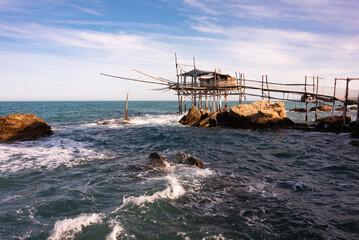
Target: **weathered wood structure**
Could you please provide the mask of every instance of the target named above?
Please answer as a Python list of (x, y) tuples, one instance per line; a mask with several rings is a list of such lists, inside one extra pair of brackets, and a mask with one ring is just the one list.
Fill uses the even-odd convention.
[[(317, 76), (304, 76), (304, 83), (290, 83), (268, 82), (268, 75), (263, 75), (261, 80), (246, 79), (245, 74), (237, 71), (233, 77), (228, 74), (224, 74), (219, 70), (208, 71), (197, 69), (194, 57), (192, 65), (180, 64), (175, 53), (176, 81), (154, 77), (148, 74), (133, 70), (155, 80), (157, 82), (116, 76), (100, 73), (103, 75), (118, 78), (124, 80), (134, 81), (165, 86), (165, 89), (176, 91), (178, 98), (178, 113), (182, 113), (187, 111), (186, 100), (190, 100), (192, 106), (196, 106), (200, 109), (204, 109), (213, 112), (228, 108), (228, 96), (238, 96), (239, 104), (246, 103), (247, 96), (252, 96), (264, 99), (273, 100), (281, 100), (299, 102), (305, 102), (306, 106), (306, 120), (308, 120), (308, 103), (315, 103), (316, 107), (316, 111), (315, 118), (318, 119), (318, 105), (322, 102), (330, 103), (332, 106), (332, 117), (334, 118), (335, 103), (338, 102), (344, 104), (343, 115), (346, 115), (348, 105), (359, 105), (359, 90), (351, 91), (349, 85), (350, 81), (359, 80), (359, 78), (335, 78), (334, 84), (333, 93), (324, 92), (324, 85), (319, 85), (324, 79)], [(345, 94), (339, 94), (337, 90), (337, 81), (346, 81)], [(357, 120), (358, 122), (359, 113), (357, 113)], [(190, 67), (190, 71), (184, 69)], [(323, 91), (319, 91), (321, 86)], [(344, 124), (346, 120), (344, 116)]]

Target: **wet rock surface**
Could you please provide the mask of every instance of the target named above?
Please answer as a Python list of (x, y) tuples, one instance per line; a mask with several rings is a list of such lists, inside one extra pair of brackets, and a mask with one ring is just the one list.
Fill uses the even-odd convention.
[(21, 140), (34, 139), (45, 136), (50, 136), (53, 132), (50, 126), (42, 119), (38, 117), (33, 114), (12, 114), (10, 115), (4, 116), (0, 118), (0, 141), (5, 142), (17, 140)]
[[(187, 154), (183, 152), (179, 152), (173, 156), (168, 157), (167, 162), (170, 162), (170, 164), (175, 163), (191, 165), (193, 165), (199, 168), (203, 168), (203, 164), (201, 161), (194, 157), (189, 154)], [(154, 167), (165, 167), (166, 165), (166, 159), (156, 152), (150, 154), (148, 158), (150, 159), (148, 163), (148, 165), (150, 165)]]
[(179, 122), (185, 125), (190, 125), (203, 128), (223, 126), (247, 129), (283, 128), (288, 128), (296, 124), (286, 116), (286, 111), (284, 107), (284, 103), (278, 102), (257, 101), (251, 104), (238, 105), (231, 108), (229, 112), (226, 110), (218, 111), (214, 113), (203, 112), (199, 111), (196, 107), (192, 107), (187, 115), (184, 116)]

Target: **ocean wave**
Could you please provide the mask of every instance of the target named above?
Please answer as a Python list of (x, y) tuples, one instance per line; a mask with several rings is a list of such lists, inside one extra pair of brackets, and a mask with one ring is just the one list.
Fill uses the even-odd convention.
[(54, 138), (47, 138), (46, 140), (19, 142), (8, 144), (0, 144), (0, 173), (13, 173), (22, 170), (48, 168), (52, 169), (64, 164), (67, 167), (71, 167), (79, 162), (83, 162), (86, 158), (90, 160), (104, 157), (103, 154), (98, 154), (95, 150), (91, 148), (91, 144), (84, 142), (80, 142), (55, 136)]
[(73, 239), (77, 233), (81, 233), (82, 229), (93, 224), (101, 223), (104, 216), (105, 215), (101, 214), (91, 213), (93, 214), (82, 214), (77, 217), (72, 219), (70, 217), (69, 219), (65, 218), (64, 220), (60, 221), (56, 221), (53, 231), (52, 235), (47, 239), (49, 240), (54, 240), (67, 239), (65, 240)]
[[(124, 127), (141, 126), (167, 126), (180, 125), (178, 122), (181, 117), (180, 115), (176, 114), (170, 114), (156, 115), (144, 114), (146, 115), (137, 116), (130, 119), (130, 121), (125, 121), (121, 119), (110, 119), (99, 121), (98, 120), (97, 125), (102, 126), (108, 128), (120, 128)], [(91, 127), (95, 125), (92, 123), (88, 123), (83, 126), (86, 126)]]
[(123, 203), (121, 207), (121, 208), (125, 206), (133, 204), (135, 205), (139, 205), (139, 206), (147, 202), (153, 203), (155, 201), (159, 199), (177, 199), (185, 194), (186, 192), (185, 190), (179, 182), (179, 181), (176, 177), (168, 175), (164, 179), (168, 180), (168, 187), (162, 191), (157, 192), (152, 195), (142, 195), (137, 197), (131, 196), (126, 198), (125, 196), (123, 199)]
[(111, 220), (110, 223), (110, 227), (112, 227), (112, 232), (107, 235), (106, 240), (116, 240), (119, 235), (124, 231), (124, 229), (120, 222), (115, 220)]

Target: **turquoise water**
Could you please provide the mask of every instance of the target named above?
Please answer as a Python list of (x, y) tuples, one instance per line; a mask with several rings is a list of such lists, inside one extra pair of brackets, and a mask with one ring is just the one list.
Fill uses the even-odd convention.
[[(317, 239), (359, 239), (359, 165), (358, 148), (350, 145), (348, 134), (317, 133), (292, 130), (268, 131), (256, 131), (220, 128), (202, 129), (179, 125), (176, 102), (129, 102), (131, 125), (120, 124), (118, 120), (124, 118), (124, 102), (0, 102), (0, 116), (15, 113), (34, 113), (41, 117), (53, 127), (54, 135), (35, 141), (21, 141), (0, 145), (0, 239)], [(202, 169), (177, 163), (175, 155), (180, 152), (193, 155), (205, 163)], [(164, 169), (154, 168), (148, 165), (148, 154), (157, 152), (164, 156), (170, 164)], [(289, 117), (297, 121), (304, 121), (304, 115), (299, 113), (288, 113)], [(285, 103), (288, 110), (294, 107), (291, 103)]]

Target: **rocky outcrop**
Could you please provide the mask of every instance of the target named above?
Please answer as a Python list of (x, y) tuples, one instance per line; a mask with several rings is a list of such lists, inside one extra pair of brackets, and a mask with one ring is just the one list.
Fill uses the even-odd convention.
[(33, 139), (44, 136), (50, 136), (53, 132), (50, 126), (42, 119), (38, 117), (33, 114), (12, 114), (0, 118), (0, 141), (4, 142), (7, 141)]
[(179, 122), (183, 124), (184, 125), (193, 125), (197, 123), (202, 117), (202, 113), (200, 112), (196, 106), (192, 106), (188, 112), (187, 115), (183, 116)]
[(228, 126), (229, 124), (229, 114), (228, 112), (224, 110), (225, 111), (219, 111), (210, 115), (209, 114), (203, 115), (203, 117), (196, 123), (193, 125), (195, 126), (203, 128), (221, 126)]
[[(331, 106), (326, 105), (322, 105), (317, 107), (318, 111), (330, 112), (331, 110)], [(313, 107), (309, 110), (312, 111), (316, 111), (316, 107)]]
[(192, 107), (188, 113), (179, 122), (185, 125), (190, 125), (203, 128), (222, 126), (226, 126), (239, 128), (250, 129), (279, 128), (288, 128), (294, 125), (293, 121), (286, 117), (286, 111), (284, 107), (284, 103), (278, 102), (257, 101), (257, 102), (251, 104), (239, 105), (232, 107), (229, 112), (226, 110), (219, 111), (212, 114), (208, 113), (208, 111), (199, 111), (196, 107)]
[(229, 113), (230, 125), (235, 127), (249, 129), (279, 128), (288, 128), (296, 124), (286, 116), (286, 111), (284, 107), (284, 103), (280, 102), (267, 102), (262, 100), (252, 103), (253, 104), (238, 105), (231, 108)]

